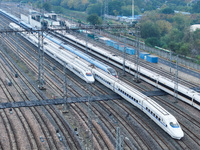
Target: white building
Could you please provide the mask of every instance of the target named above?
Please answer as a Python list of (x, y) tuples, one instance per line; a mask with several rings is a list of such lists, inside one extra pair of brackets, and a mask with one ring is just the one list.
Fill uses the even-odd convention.
[(195, 24), (190, 26), (190, 31), (193, 32), (197, 30), (198, 29), (200, 29), (200, 24)]

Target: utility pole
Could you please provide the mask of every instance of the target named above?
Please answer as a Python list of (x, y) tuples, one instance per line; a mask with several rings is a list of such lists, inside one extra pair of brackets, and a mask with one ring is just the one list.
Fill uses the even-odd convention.
[(135, 69), (136, 73), (135, 71), (135, 77), (134, 81), (137, 83), (141, 82), (140, 81), (139, 79), (140, 69), (140, 62), (139, 58), (140, 48), (140, 40), (139, 42), (140, 34), (140, 28), (138, 25), (136, 28), (137, 39), (136, 44), (137, 42), (136, 51), (136, 56), (135, 54), (136, 60), (135, 64), (136, 66), (136, 71)]
[(115, 150), (123, 150), (124, 137), (122, 135), (121, 137), (120, 128), (121, 127), (117, 127), (116, 130), (116, 145)]
[(39, 68), (38, 72), (38, 76), (39, 86), (38, 84), (39, 89), (43, 90), (45, 89), (44, 86), (45, 82), (44, 77), (44, 56), (43, 43), (43, 39), (44, 39), (43, 35), (43, 31), (39, 31), (41, 32), (38, 32), (38, 52), (39, 56), (38, 60), (39, 58), (38, 63), (38, 70)]
[(106, 15), (108, 15), (108, 0), (104, 0), (104, 24), (106, 24)]
[(124, 43), (123, 56), (123, 76), (125, 76), (125, 67), (126, 53), (126, 39), (124, 37)]
[(172, 60), (172, 50), (170, 50), (170, 72), (171, 74), (171, 70)]
[(178, 103), (178, 99), (177, 101), (178, 97), (178, 56), (177, 54), (176, 61), (176, 70), (175, 75), (174, 79), (175, 77), (174, 82), (175, 85), (174, 86), (174, 96), (175, 102), (173, 103)]
[(45, 85), (44, 72), (44, 48), (43, 50), (44, 46), (44, 35), (43, 37), (44, 32), (43, 30), (45, 29), (44, 22), (44, 9), (42, 14), (43, 14), (42, 18), (43, 16), (41, 27), (41, 31), (38, 32), (38, 47), (39, 59), (38, 64), (39, 62), (38, 67), (39, 71), (37, 72), (39, 72), (38, 77), (39, 84), (38, 86), (40, 90), (45, 90), (44, 83)]
[(63, 105), (63, 112), (66, 112), (67, 114), (69, 106), (67, 103), (67, 89), (68, 91), (67, 86), (67, 78), (66, 67), (67, 63), (65, 61), (64, 63), (63, 70), (64, 76), (63, 89), (63, 99), (64, 99), (66, 103), (64, 104)]
[(88, 52), (88, 37), (87, 30), (87, 26), (85, 24), (86, 32), (86, 37), (85, 41), (86, 39), (85, 51)]
[[(92, 117), (93, 113), (91, 104), (90, 103), (90, 99), (92, 95), (92, 85), (88, 85), (89, 87), (88, 86), (89, 91), (88, 102), (88, 133), (87, 146), (87, 150), (91, 149), (92, 150), (93, 150), (93, 137), (92, 128), (93, 130)], [(90, 147), (89, 140), (91, 140), (91, 145)]]
[(132, 0), (132, 24), (134, 20), (134, 0)]
[(17, 39), (18, 44), (16, 45), (17, 47), (17, 62), (20, 62), (19, 50), (19, 46), (17, 45), (20, 43), (19, 40), (19, 33), (16, 33)]
[(67, 79), (66, 74), (67, 76), (66, 71), (66, 67), (67, 63), (65, 61), (63, 68), (64, 77), (63, 90), (63, 97), (66, 101), (67, 97)]

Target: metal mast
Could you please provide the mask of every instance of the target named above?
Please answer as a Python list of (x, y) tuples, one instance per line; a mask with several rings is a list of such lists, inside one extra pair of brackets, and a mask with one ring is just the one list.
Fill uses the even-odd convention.
[(68, 64), (64, 63), (63, 70), (64, 74), (64, 78), (63, 89), (63, 97), (66, 101), (67, 97), (67, 79), (66, 74), (67, 76), (66, 71), (66, 65)]
[(39, 56), (38, 60), (39, 58), (38, 63), (38, 70), (39, 68), (38, 73), (38, 78), (39, 84), (38, 86), (40, 90), (45, 89), (44, 86), (45, 82), (44, 77), (44, 56), (43, 43), (43, 39), (44, 39), (43, 35), (43, 31), (41, 30), (42, 31), (38, 32), (38, 50)]
[(67, 86), (67, 78), (66, 67), (67, 63), (65, 61), (63, 68), (64, 77), (63, 90), (63, 99), (65, 100), (65, 104), (63, 104), (63, 112), (66, 112), (67, 113), (69, 109), (69, 105), (67, 103), (67, 89), (68, 91)]
[[(93, 131), (92, 133), (93, 127), (92, 121), (93, 115), (92, 106), (90, 101), (92, 94), (92, 85), (86, 85), (90, 87), (88, 87), (89, 92), (88, 101), (88, 105), (87, 109), (88, 113), (88, 133), (87, 146), (87, 150), (91, 150), (89, 149), (93, 150), (94, 149), (93, 146)], [(91, 146), (89, 143), (89, 139), (91, 142)]]
[(177, 95), (178, 97), (178, 56), (177, 54), (176, 61), (176, 70), (175, 75), (174, 79), (175, 77), (174, 82), (175, 82), (174, 85), (174, 95), (175, 103), (178, 103), (177, 97), (178, 99)]
[(132, 0), (132, 23), (134, 20), (134, 0)]
[(108, 15), (108, 0), (105, 0), (104, 2), (104, 24), (106, 20), (106, 17), (105, 16)]
[(42, 21), (43, 23), (41, 25), (41, 30), (42, 31), (38, 32), (38, 43), (39, 57), (38, 64), (39, 62), (38, 67), (39, 71), (37, 72), (39, 73), (38, 76), (39, 86), (38, 84), (39, 89), (43, 90), (45, 89), (44, 86), (45, 82), (44, 77), (44, 51), (43, 47), (44, 43), (43, 39), (44, 41), (44, 37), (43, 35), (44, 31), (43, 30), (45, 29), (44, 22), (44, 9), (43, 11), (42, 15), (43, 13), (42, 19), (43, 17)]
[(136, 45), (137, 43), (136, 48), (136, 56), (135, 54), (136, 58), (136, 64), (135, 62), (136, 67), (135, 78), (135, 82), (137, 82), (138, 84), (139, 81), (140, 67), (139, 52), (140, 54), (140, 40), (139, 42), (140, 34), (140, 28), (138, 25), (136, 28), (137, 40)]
[(120, 131), (120, 127), (117, 127), (116, 130), (116, 145), (115, 150), (123, 150), (124, 137), (125, 136), (121, 135)]
[(124, 43), (123, 56), (123, 76), (125, 76), (125, 67), (126, 53), (126, 39), (124, 37)]

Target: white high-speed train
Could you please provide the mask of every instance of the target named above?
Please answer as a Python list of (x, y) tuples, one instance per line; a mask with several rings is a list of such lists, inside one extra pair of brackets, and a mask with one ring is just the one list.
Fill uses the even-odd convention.
[[(86, 65), (82, 66), (83, 62), (81, 64), (76, 61), (80, 58), (76, 57), (69, 57), (67, 54), (67, 52), (59, 48), (59, 46), (54, 44), (49, 40), (48, 39), (44, 39), (44, 43), (45, 43), (43, 47), (44, 48), (44, 52), (54, 59), (67, 68), (75, 74), (80, 78), (87, 82), (88, 83), (92, 83), (95, 81), (93, 76), (89, 68), (90, 67)], [(38, 46), (38, 40), (34, 35), (25, 33), (21, 33), (22, 36), (24, 37), (36, 46)], [(10, 23), (9, 26), (11, 28), (14, 30), (23, 30), (21, 27), (14, 23)]]
[[(96, 81), (97, 80), (112, 90), (120, 95), (129, 102), (134, 105), (140, 109), (145, 113), (157, 124), (174, 139), (181, 139), (184, 135), (184, 134), (180, 126), (175, 117), (151, 99), (136, 90), (125, 83), (103, 71), (97, 68), (93, 68), (91, 67), (92, 72), (95, 77)], [(38, 38), (27, 36), (29, 40), (33, 42), (33, 43), (37, 43), (36, 40)], [(54, 44), (48, 44), (48, 46), (44, 48), (44, 49), (48, 50), (55, 46)], [(77, 62), (79, 61), (81, 64), (81, 60), (78, 59)], [(72, 57), (68, 55), (67, 55), (67, 57)], [(51, 55), (54, 56), (54, 54)]]
[(146, 114), (157, 124), (174, 139), (181, 139), (184, 135), (184, 134), (180, 126), (175, 117), (162, 107), (154, 101), (127, 84), (120, 80), (108, 74), (107, 74), (101, 70), (96, 68), (92, 72), (95, 77), (95, 79), (121, 96), (125, 99), (132, 104), (137, 107)]
[[(175, 84), (173, 80), (169, 79), (158, 74), (152, 71), (140, 66), (139, 70), (141, 75), (140, 78), (145, 81), (163, 90), (172, 95), (174, 94), (174, 90)], [(123, 58), (105, 50), (90, 43), (88, 43), (88, 52), (93, 54), (107, 61), (120, 68), (123, 68)], [(180, 84), (178, 84), (178, 98), (191, 105), (200, 110), (200, 93), (194, 90)], [(125, 66), (126, 66), (125, 70), (130, 73), (134, 75), (135, 75), (135, 73), (136, 67), (134, 63), (127, 60), (126, 61)], [(85, 47), (86, 44), (84, 40), (78, 39), (72, 35), (68, 34), (63, 35), (72, 40), (76, 43), (80, 43), (80, 47)], [(14, 22), (19, 24), (21, 20), (1, 9), (0, 10), (0, 14), (4, 15), (10, 19)], [(29, 28), (29, 24), (21, 23), (28, 28)], [(68, 42), (72, 42), (69, 39)]]
[[(170, 79), (160, 75), (156, 73), (141, 66), (140, 65), (139, 70), (141, 75), (140, 78), (145, 81), (166, 92), (172, 95), (174, 95), (174, 91), (175, 83), (174, 81)], [(99, 57), (108, 62), (122, 69), (123, 69), (123, 58), (115, 54), (105, 50), (106, 49), (101, 48), (90, 43), (88, 43), (88, 52)], [(183, 85), (179, 84), (178, 85), (178, 98), (191, 105), (200, 110), (200, 93)], [(70, 34), (66, 33), (65, 35), (62, 35), (62, 37), (65, 36), (67, 41), (73, 43), (70, 41), (72, 40), (73, 41), (80, 44), (79, 47), (85, 47), (86, 43), (85, 44), (85, 40), (78, 39), (78, 38)], [(126, 60), (125, 64), (125, 68), (126, 72), (128, 72), (134, 75), (135, 75), (136, 65), (132, 62), (128, 60)], [(67, 38), (71, 39), (71, 40), (67, 40)]]

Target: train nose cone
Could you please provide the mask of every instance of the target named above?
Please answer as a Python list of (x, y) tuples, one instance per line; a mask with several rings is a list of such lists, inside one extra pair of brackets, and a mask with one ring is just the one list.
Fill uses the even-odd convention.
[(183, 133), (182, 129), (179, 130), (175, 132), (174, 131), (173, 137), (174, 139), (178, 139), (179, 141), (183, 136), (184, 138), (184, 131)]
[(90, 79), (89, 77), (87, 83), (91, 83), (95, 82), (95, 80), (92, 76)]

